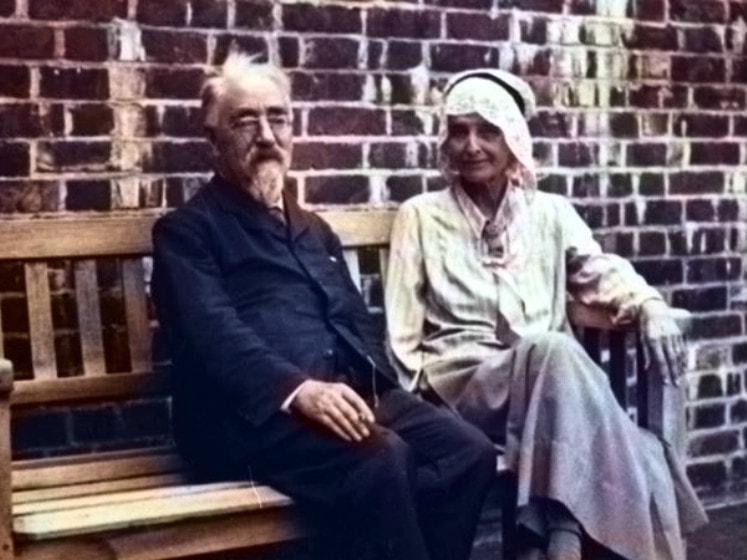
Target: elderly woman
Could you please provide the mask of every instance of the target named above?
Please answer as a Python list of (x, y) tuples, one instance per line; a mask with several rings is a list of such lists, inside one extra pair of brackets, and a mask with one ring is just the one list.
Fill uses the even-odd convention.
[(440, 139), (441, 168), (450, 186), (446, 190), (419, 195), (402, 204), (393, 226), (386, 299), (390, 352), (404, 383), (432, 392), (504, 446), (507, 464), (519, 478), (519, 516), (525, 557), (578, 560), (583, 550), (601, 547), (629, 560), (665, 560), (685, 557), (681, 533), (706, 522), (703, 511), (681, 468), (658, 438), (636, 426), (616, 403), (606, 377), (572, 337), (565, 310), (567, 294), (584, 303), (610, 308), (618, 321), (640, 319), (650, 355), (669, 382), (677, 383), (683, 368), (684, 342), (660, 295), (620, 257), (602, 253), (591, 232), (566, 198), (537, 191), (530, 136), (526, 121), (534, 107), (534, 97), (527, 83), (503, 70), (476, 70), (455, 75), (446, 85)]

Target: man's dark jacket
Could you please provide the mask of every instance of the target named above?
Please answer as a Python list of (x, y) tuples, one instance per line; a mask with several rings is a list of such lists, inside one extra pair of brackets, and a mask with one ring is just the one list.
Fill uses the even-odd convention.
[(289, 195), (284, 200), (288, 225), (287, 229), (245, 193), (216, 177), (196, 194), (186, 205), (158, 220), (153, 230), (154, 250), (153, 294), (159, 319), (172, 359), (175, 437), (182, 451), (198, 470), (216, 475), (241, 474), (247, 460), (262, 449), (263, 427), (271, 416), (279, 412), (286, 397), (307, 378), (332, 380), (342, 351), (355, 376), (360, 393), (371, 395), (375, 367), (379, 390), (396, 385), (396, 378), (385, 357), (381, 337), (345, 267), (339, 239), (321, 218), (300, 208)]

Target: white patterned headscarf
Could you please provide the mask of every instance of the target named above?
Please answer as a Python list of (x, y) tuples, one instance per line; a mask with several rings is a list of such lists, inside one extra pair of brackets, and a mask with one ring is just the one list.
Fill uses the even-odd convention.
[(507, 145), (519, 165), (510, 178), (511, 182), (532, 190), (536, 187), (536, 174), (534, 161), (532, 155), (532, 143), (527, 121), (534, 113), (536, 101), (530, 86), (522, 79), (508, 72), (497, 69), (475, 69), (456, 74), (447, 82), (439, 135), (439, 147), (443, 148), (448, 132), (448, 116), (476, 113), (502, 131)]

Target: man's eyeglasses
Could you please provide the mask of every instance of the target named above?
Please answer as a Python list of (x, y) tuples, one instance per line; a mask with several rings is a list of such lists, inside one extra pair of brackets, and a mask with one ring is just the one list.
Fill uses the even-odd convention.
[(233, 122), (231, 126), (233, 130), (247, 136), (255, 136), (260, 132), (262, 125), (262, 119), (266, 119), (267, 123), (274, 135), (286, 133), (291, 124), (291, 119), (289, 115), (281, 114), (275, 114), (263, 116), (244, 116)]

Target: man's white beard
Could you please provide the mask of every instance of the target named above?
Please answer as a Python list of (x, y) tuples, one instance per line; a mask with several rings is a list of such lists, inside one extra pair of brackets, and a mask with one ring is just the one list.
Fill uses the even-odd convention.
[(282, 193), (284, 183), (283, 170), (282, 164), (276, 160), (271, 159), (262, 161), (255, 167), (251, 183), (249, 187), (250, 193), (254, 199), (268, 208), (279, 205)]

